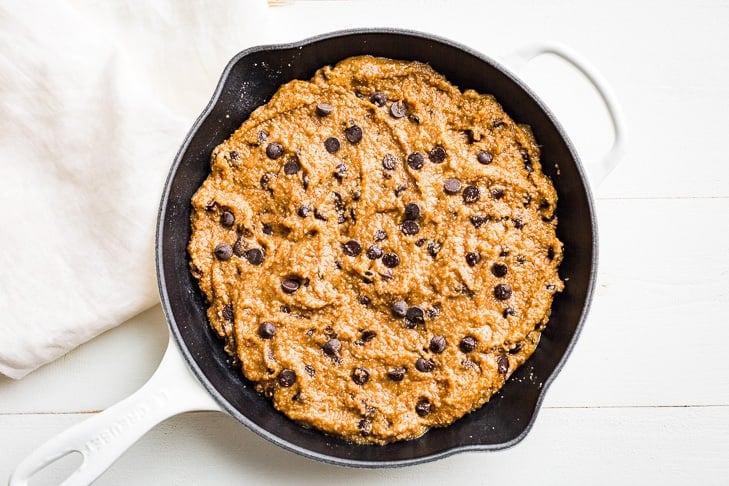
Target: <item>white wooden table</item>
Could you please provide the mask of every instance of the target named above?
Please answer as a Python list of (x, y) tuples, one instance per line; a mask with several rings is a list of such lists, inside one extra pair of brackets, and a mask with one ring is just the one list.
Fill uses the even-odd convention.
[[(465, 453), (426, 465), (390, 470), (354, 470), (321, 464), (289, 453), (263, 440), (226, 415), (211, 412), (182, 414), (156, 427), (121, 458), (94, 484), (312, 484), (343, 482), (350, 484), (410, 483), (549, 484), (729, 484), (729, 361), (725, 353), (729, 335), (729, 164), (729, 3), (721, 0), (656, 2), (611, 1), (593, 5), (565, 0), (506, 2), (502, 5), (429, 1), (402, 4), (294, 1), (274, 8), (281, 40), (294, 40), (319, 32), (357, 26), (397, 26), (434, 32), (498, 57), (524, 42), (551, 39), (572, 46), (593, 62), (611, 82), (624, 107), (631, 135), (625, 160), (596, 191), (600, 233), (600, 268), (594, 306), (573, 354), (549, 392), (532, 431), (523, 442), (509, 450), (493, 453)], [(142, 385), (157, 366), (167, 342), (167, 329), (160, 308), (156, 306), (17, 382), (0, 376), (0, 481), (6, 481), (11, 470), (30, 451), (55, 434), (122, 399)], [(523, 75), (561, 118), (586, 162), (597, 159), (610, 143), (609, 124), (596, 96), (576, 73), (560, 63), (543, 58), (531, 63)], [(71, 468), (67, 462), (44, 472), (40, 479), (56, 485)], [(209, 77), (214, 85), (221, 67)], [(202, 93), (200, 109), (209, 93)]]

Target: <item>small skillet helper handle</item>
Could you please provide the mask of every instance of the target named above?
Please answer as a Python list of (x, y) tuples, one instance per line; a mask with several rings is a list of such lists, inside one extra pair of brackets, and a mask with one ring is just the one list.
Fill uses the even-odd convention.
[(88, 485), (99, 476), (135, 442), (155, 425), (168, 418), (183, 412), (201, 410), (223, 410), (220, 406), (203, 387), (188, 368), (185, 360), (171, 336), (167, 350), (158, 368), (146, 384), (132, 395), (91, 418), (64, 431), (35, 450), (19, 464), (9, 479), (9, 486), (27, 486), (31, 477), (45, 467), (64, 456), (75, 451), (82, 454), (84, 462), (60, 485), (65, 486)]
[(612, 123), (614, 134), (613, 144), (609, 151), (597, 162), (586, 164), (589, 178), (592, 186), (596, 188), (618, 164), (624, 153), (626, 130), (622, 110), (613, 91), (608, 83), (600, 73), (587, 61), (580, 55), (566, 46), (556, 43), (546, 43), (522, 47), (503, 58), (506, 65), (518, 72), (532, 59), (543, 54), (553, 54), (565, 60), (579, 71), (588, 79), (600, 96), (606, 107)]

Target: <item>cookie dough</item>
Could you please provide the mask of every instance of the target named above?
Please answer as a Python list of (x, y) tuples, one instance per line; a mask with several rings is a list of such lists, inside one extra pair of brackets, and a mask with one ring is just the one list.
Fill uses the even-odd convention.
[(557, 270), (562, 257), (562, 245), (555, 235), (557, 194), (550, 180), (542, 173), (538, 147), (528, 127), (515, 123), (492, 96), (459, 90), (426, 64), (363, 56), (320, 69), (310, 81), (293, 81), (282, 86), (266, 105), (259, 107), (240, 128), (212, 152), (211, 173), (193, 197), (192, 234), (189, 244), (190, 267), (209, 304), (208, 319), (248, 379), (284, 414), (301, 424), (357, 442), (382, 443), (418, 437), (432, 427), (442, 427), (483, 405), (533, 352), (549, 316), (553, 295), (564, 287)]

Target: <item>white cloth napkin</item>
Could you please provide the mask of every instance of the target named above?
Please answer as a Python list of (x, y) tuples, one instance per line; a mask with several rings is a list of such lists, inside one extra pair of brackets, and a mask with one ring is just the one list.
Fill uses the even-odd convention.
[(157, 0), (149, 2), (21, 1), (0, 4), (0, 270), (0, 372), (17, 379), (157, 302), (153, 255), (155, 219), (163, 182), (177, 149), (196, 116), (205, 105), (226, 62), (241, 49), (266, 42), (268, 9), (264, 0), (183, 3), (172, 0)]

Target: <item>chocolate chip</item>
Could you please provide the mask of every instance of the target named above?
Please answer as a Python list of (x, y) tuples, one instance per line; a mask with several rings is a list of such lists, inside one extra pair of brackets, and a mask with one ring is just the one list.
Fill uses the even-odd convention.
[(397, 301), (391, 305), (391, 310), (394, 315), (401, 318), (406, 317), (408, 309), (406, 301)]
[(334, 200), (335, 207), (338, 209), (343, 209), (344, 205), (343, 199), (340, 193), (334, 191), (333, 193), (332, 191), (332, 196)]
[(505, 374), (508, 372), (509, 368), (509, 362), (508, 357), (504, 355), (500, 355), (497, 359), (498, 368), (498, 372), (501, 374)]
[(307, 374), (311, 377), (312, 377), (315, 375), (316, 371), (313, 367), (309, 365), (305, 365), (305, 367), (304, 367)]
[(314, 209), (314, 215), (315, 219), (323, 221), (327, 221), (328, 219), (324, 215), (320, 213), (318, 209)]
[(359, 303), (366, 306), (370, 304), (371, 303), (371, 299), (368, 297), (364, 295), (361, 295), (358, 300), (359, 300)]
[(372, 94), (369, 99), (372, 103), (379, 107), (380, 107), (384, 106), (387, 100), (385, 92), (379, 91)]
[(266, 321), (261, 324), (258, 329), (258, 333), (261, 338), (266, 339), (270, 339), (274, 337), (276, 333), (275, 325), (271, 322)]
[(445, 350), (447, 346), (447, 342), (444, 336), (440, 335), (432, 336), (429, 346), (430, 351), (436, 354), (440, 354)]
[(290, 369), (284, 369), (279, 373), (277, 381), (281, 387), (291, 387), (295, 383), (297, 378), (295, 372)]
[(382, 257), (383, 253), (382, 249), (375, 245), (371, 245), (367, 250), (366, 255), (367, 253), (367, 257), (371, 260), (376, 260)]
[(476, 228), (480, 227), (490, 219), (486, 217), (481, 215), (473, 215), (470, 219), (471, 224)]
[(461, 183), (459, 179), (455, 178), (448, 178), (444, 183), (444, 190), (446, 193), (451, 195), (456, 194), (461, 191)]
[(336, 356), (341, 349), (341, 343), (337, 338), (332, 338), (327, 341), (322, 348), (324, 353), (330, 356)]
[(492, 198), (498, 200), (503, 198), (504, 194), (504, 190), (501, 188), (491, 188), (490, 193)]
[(412, 123), (419, 124), (420, 122), (420, 117), (415, 114), (410, 114), (409, 116), (408, 114), (408, 118)]
[(396, 166), (396, 160), (394, 156), (390, 154), (386, 154), (383, 158), (382, 164), (384, 169), (389, 170), (394, 170)]
[(494, 295), (496, 299), (501, 300), (506, 300), (510, 298), (512, 294), (512, 288), (507, 284), (498, 284), (494, 289)]
[(429, 400), (425, 398), (420, 398), (415, 407), (416, 413), (421, 417), (425, 417), (431, 413), (432, 406)]
[(340, 141), (335, 137), (329, 137), (324, 141), (324, 145), (327, 152), (333, 154), (339, 151), (341, 146)]
[(233, 256), (233, 250), (230, 244), (222, 243), (216, 246), (214, 250), (214, 254), (218, 259), (223, 261), (228, 260)]
[(393, 253), (385, 253), (382, 257), (382, 263), (388, 268), (395, 268), (400, 264), (400, 260), (397, 254)]
[(359, 242), (355, 240), (350, 240), (342, 245), (344, 253), (349, 256), (354, 257), (358, 256), (362, 252), (362, 248)]
[(469, 204), (477, 202), (480, 198), (480, 192), (477, 186), (469, 185), (463, 191), (463, 199), (464, 203)]
[(442, 244), (436, 241), (430, 241), (427, 246), (427, 250), (429, 255), (434, 259), (441, 250), (442, 248)]
[(446, 156), (446, 151), (442, 146), (436, 145), (430, 150), (429, 154), (429, 158), (431, 162), (436, 163), (441, 163), (445, 160)]
[(267, 140), (268, 136), (268, 132), (264, 130), (260, 130), (257, 136), (259, 142), (263, 142)]
[(533, 171), (533, 167), (531, 159), (529, 154), (527, 150), (525, 149), (521, 149), (520, 153), (523, 160), (525, 169), (528, 173)]
[(426, 373), (427, 372), (432, 372), (435, 366), (433, 361), (425, 359), (421, 357), (416, 360), (415, 367), (418, 371)]
[(267, 235), (272, 235), (273, 233), (273, 229), (271, 224), (263, 223), (262, 226), (262, 232)]
[(391, 103), (390, 110), (391, 115), (395, 118), (400, 118), (404, 117), (407, 113), (407, 107), (404, 101), (397, 101)]
[(524, 226), (524, 224), (521, 219), (514, 219), (513, 221), (515, 229), (522, 229)]
[(424, 165), (425, 160), (423, 154), (419, 152), (415, 152), (408, 155), (407, 159), (407, 163), (409, 167), (415, 170), (421, 169)]
[(212, 200), (214, 201), (209, 201), (205, 206), (205, 210), (207, 211), (211, 211), (215, 208), (217, 204), (216, 201)]
[(303, 217), (301, 218), (306, 218), (311, 211), (311, 207), (307, 205), (303, 205), (298, 208), (297, 212), (298, 216)]
[(255, 265), (260, 265), (264, 258), (264, 254), (262, 250), (258, 248), (253, 248), (246, 251), (246, 258), (250, 264)]
[(413, 306), (408, 308), (405, 316), (407, 320), (416, 325), (420, 324), (424, 324), (425, 320), (425, 312), (421, 307), (417, 306)]
[(387, 234), (384, 230), (380, 229), (377, 229), (374, 234), (374, 241), (378, 242), (387, 239)]
[(504, 277), (507, 273), (508, 272), (508, 268), (505, 264), (501, 263), (494, 263), (491, 267), (491, 271), (493, 275), (499, 278), (500, 278)]
[(554, 291), (556, 287), (555, 286), (554, 284), (547, 284), (546, 287), (547, 290), (551, 292), (552, 291)]
[(361, 191), (357, 190), (356, 190), (352, 192), (351, 196), (353, 201), (359, 201), (361, 197)]
[(440, 311), (440, 307), (437, 303), (427, 311), (428, 316), (430, 319), (434, 319), (439, 315)]
[(493, 159), (493, 157), (489, 152), (482, 150), (478, 152), (477, 157), (478, 162), (484, 165), (490, 164)]
[(325, 103), (318, 103), (316, 107), (316, 111), (317, 115), (324, 117), (329, 115), (334, 111), (334, 107), (332, 105)]
[(517, 343), (514, 347), (509, 350), (509, 354), (516, 354), (520, 352), (523, 346), (522, 343)]
[(232, 227), (235, 221), (235, 218), (232, 212), (228, 210), (226, 210), (221, 213), (220, 218), (220, 224), (225, 227)]
[(353, 125), (345, 129), (345, 137), (350, 143), (355, 144), (361, 141), (363, 134), (362, 128), (357, 125)]
[(555, 251), (553, 247), (550, 246), (547, 251), (547, 257), (550, 261), (554, 259), (555, 255)]
[(366, 436), (370, 434), (372, 430), (372, 422), (368, 419), (364, 418), (359, 421), (357, 426), (358, 428), (361, 432), (363, 436)]
[(415, 245), (418, 247), (422, 247), (425, 244), (426, 240), (425, 238), (421, 238), (415, 241)]
[(513, 308), (512, 307), (508, 307), (504, 309), (502, 314), (504, 318), (508, 318), (508, 316), (512, 316), (515, 315), (515, 312)]
[(415, 221), (407, 220), (402, 223), (401, 228), (402, 233), (406, 235), (411, 236), (417, 234), (420, 230), (419, 224)]
[(502, 119), (498, 118), (492, 122), (492, 127), (495, 128), (499, 128), (506, 125), (506, 124)]
[(228, 155), (231, 161), (236, 161), (240, 160), (240, 156), (239, 152), (238, 152), (234, 150), (230, 151)]
[(474, 266), (480, 262), (481, 258), (481, 257), (480, 253), (476, 252), (470, 252), (466, 254), (466, 262), (467, 262), (469, 266)]
[(363, 385), (367, 383), (370, 377), (369, 373), (366, 369), (362, 368), (355, 368), (352, 373), (352, 378), (355, 383), (359, 385)]
[(287, 160), (283, 168), (285, 174), (288, 175), (293, 175), (297, 173), (300, 169), (299, 161), (295, 158), (290, 158), (292, 159)]
[(399, 185), (395, 188), (394, 193), (396, 197), (399, 197), (407, 188), (407, 186), (405, 185)]
[(282, 280), (281, 287), (284, 292), (289, 294), (293, 293), (299, 289), (301, 285), (301, 280), (297, 277), (287, 277)]
[(390, 271), (389, 269), (384, 272), (378, 272), (378, 273), (383, 279), (388, 280), (392, 280), (394, 277), (391, 270)]
[(477, 343), (476, 339), (471, 336), (466, 336), (460, 341), (459, 346), (460, 350), (464, 353), (468, 353), (472, 351), (476, 348)]
[(232, 304), (225, 304), (223, 308), (221, 313), (223, 318), (227, 321), (232, 322), (234, 321), (234, 315), (233, 308)]
[(416, 220), (420, 218), (421, 214), (421, 209), (417, 203), (407, 203), (404, 208), (404, 216), (405, 220)]
[(366, 330), (362, 332), (361, 336), (361, 340), (366, 343), (371, 341), (372, 340), (377, 336), (376, 332), (370, 330)]
[(387, 371), (387, 375), (390, 380), (397, 382), (399, 382), (403, 380), (405, 375), (407, 371), (405, 367), (400, 367), (398, 368), (394, 368)]
[(475, 292), (469, 288), (467, 284), (463, 283), (461, 288), (461, 292), (465, 295), (466, 295), (470, 298), (472, 298), (475, 296)]
[(274, 142), (267, 145), (266, 150), (266, 154), (269, 158), (274, 160), (279, 158), (283, 155), (284, 151), (282, 145), (276, 142)]
[(347, 166), (344, 164), (338, 164), (334, 173), (332, 175), (340, 181), (346, 177), (347, 170)]

